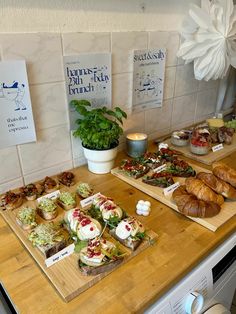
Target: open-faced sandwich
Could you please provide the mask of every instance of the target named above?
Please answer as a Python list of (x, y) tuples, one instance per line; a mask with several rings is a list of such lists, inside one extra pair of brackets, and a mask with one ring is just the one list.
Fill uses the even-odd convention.
[(69, 192), (61, 192), (57, 200), (57, 203), (65, 210), (69, 210), (76, 207), (76, 200), (74, 195)]
[(121, 162), (120, 168), (123, 172), (129, 176), (133, 177), (133, 178), (137, 179), (145, 175), (150, 169), (147, 165), (145, 165), (134, 159), (130, 160), (126, 160), (126, 159)]
[(32, 242), (33, 246), (36, 246), (44, 255), (47, 258), (55, 254), (67, 246), (67, 241), (63, 232), (62, 228), (52, 222), (49, 223), (41, 224), (34, 228), (31, 232), (29, 236), (29, 240)]
[(174, 159), (169, 166), (168, 165), (165, 171), (173, 176), (180, 177), (194, 177), (196, 174), (195, 170), (189, 165), (186, 161), (178, 159)]
[(112, 199), (100, 194), (99, 196), (94, 199), (91, 207), (89, 211), (92, 217), (96, 218), (100, 221), (107, 223), (110, 226), (116, 226), (120, 221), (125, 214), (123, 210), (117, 205), (116, 205)]
[(86, 198), (92, 195), (93, 193), (93, 189), (89, 184), (84, 182), (80, 182), (76, 189), (77, 194), (83, 198)]
[(69, 187), (70, 186), (74, 185), (75, 183), (74, 179), (75, 177), (73, 173), (68, 171), (65, 171), (58, 175), (58, 179), (60, 183), (64, 185)]
[(58, 183), (53, 178), (46, 176), (42, 184), (43, 187), (45, 192), (48, 193), (50, 193), (58, 189), (59, 187)]
[(111, 270), (122, 262), (124, 255), (115, 244), (105, 239), (101, 238), (96, 238), (89, 241), (86, 247), (82, 248), (79, 254), (79, 259), (78, 263), (81, 271), (83, 275), (96, 275), (101, 273), (110, 271)]
[(57, 205), (53, 200), (45, 197), (41, 199), (37, 206), (37, 209), (39, 214), (42, 218), (46, 220), (50, 220), (54, 219), (57, 215), (58, 214)]
[(158, 156), (158, 153), (152, 152), (145, 152), (141, 157), (137, 158), (137, 161), (143, 164), (148, 166), (150, 169), (154, 169), (162, 165), (163, 164), (163, 160)]
[(12, 210), (21, 206), (23, 202), (23, 198), (22, 198), (21, 194), (18, 194), (11, 191), (7, 191), (1, 198), (0, 203), (0, 207), (5, 210), (5, 209), (10, 210)]
[(18, 212), (16, 218), (17, 223), (25, 230), (31, 230), (37, 226), (36, 217), (36, 211), (34, 208), (28, 207), (22, 207)]
[(144, 177), (142, 180), (144, 183), (155, 186), (163, 188), (165, 188), (174, 184), (174, 181), (172, 175), (164, 170), (164, 171), (157, 173), (154, 172), (152, 175)]
[(102, 231), (102, 227), (98, 221), (86, 215), (78, 208), (76, 208), (66, 212), (64, 219), (66, 226), (70, 233), (72, 233), (72, 237), (75, 236), (78, 240), (82, 241), (92, 239), (100, 235)]
[(28, 184), (20, 189), (21, 193), (23, 194), (26, 199), (32, 201), (36, 199), (39, 193), (38, 189), (35, 184), (31, 183), (29, 184)]
[(125, 246), (133, 250), (135, 250), (142, 242), (142, 241), (145, 237), (145, 229), (143, 225), (134, 217), (130, 216), (120, 221), (116, 228), (114, 228), (110, 230), (110, 234), (114, 237)]
[(172, 161), (177, 158), (177, 156), (181, 154), (181, 153), (175, 150), (171, 149), (168, 147), (164, 148), (166, 147), (159, 147), (159, 151), (157, 153), (160, 159), (166, 161)]

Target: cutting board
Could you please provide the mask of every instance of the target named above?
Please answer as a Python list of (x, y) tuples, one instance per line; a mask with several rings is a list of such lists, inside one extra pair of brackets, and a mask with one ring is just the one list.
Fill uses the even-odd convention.
[[(143, 182), (142, 183), (142, 178), (135, 179), (127, 175), (117, 167), (117, 168), (112, 169), (111, 173), (117, 177), (138, 189), (175, 210), (178, 211), (177, 207), (174, 202), (171, 194), (165, 196), (162, 188), (157, 187), (149, 185)], [(232, 217), (236, 214), (236, 201), (225, 201), (223, 205), (221, 206), (221, 210), (219, 214), (213, 217), (209, 218), (196, 218), (188, 216), (187, 217), (214, 232), (222, 225)], [(196, 166), (192, 165), (196, 172), (200, 172), (202, 171), (207, 172), (207, 170), (203, 168)], [(174, 178), (174, 182), (179, 182), (180, 184), (184, 184), (185, 178)]]
[(206, 155), (196, 155), (191, 153), (190, 150), (190, 146), (188, 145), (183, 147), (175, 146), (171, 143), (171, 139), (170, 138), (164, 141), (166, 143), (170, 146), (169, 147), (179, 151), (185, 156), (189, 158), (205, 164), (210, 165), (214, 162), (220, 160), (229, 155), (236, 150), (236, 134), (234, 134), (233, 137), (232, 143), (229, 145), (223, 144), (223, 149), (213, 152), (211, 149), (210, 152)]
[[(121, 251), (126, 253), (123, 262), (115, 268), (108, 272), (94, 276), (85, 276), (80, 273), (78, 266), (78, 256), (75, 252), (49, 267), (46, 267), (45, 263), (45, 259), (42, 253), (35, 247), (32, 244), (28, 239), (28, 232), (23, 230), (16, 222), (16, 216), (18, 211), (22, 206), (12, 211), (6, 210), (0, 212), (13, 231), (22, 242), (28, 251), (51, 282), (64, 301), (68, 302), (97, 283), (118, 267), (123, 265), (132, 258), (154, 243), (157, 236), (157, 234), (151, 230), (146, 230), (147, 240), (144, 240), (141, 244), (134, 252), (120, 244), (107, 233), (104, 233), (104, 237), (119, 245)], [(54, 220), (58, 221), (63, 219), (65, 211), (62, 208), (58, 207), (59, 211), (59, 216)], [(31, 206), (35, 207), (35, 201), (24, 202), (23, 206)], [(42, 218), (38, 217), (38, 222), (45, 222)], [(65, 188), (63, 190), (74, 190), (75, 188)], [(77, 204), (79, 204), (79, 199), (77, 199)]]

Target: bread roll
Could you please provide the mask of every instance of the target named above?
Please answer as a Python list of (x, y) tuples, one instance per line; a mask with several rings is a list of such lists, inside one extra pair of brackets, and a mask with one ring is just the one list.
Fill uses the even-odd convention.
[(36, 226), (28, 224), (24, 224), (18, 217), (16, 217), (16, 221), (20, 226), (22, 229), (27, 231), (31, 230)]
[(217, 178), (214, 174), (210, 173), (201, 172), (197, 174), (197, 178), (204, 182), (204, 183), (217, 193), (220, 194), (226, 198), (234, 200), (236, 200), (236, 189), (231, 186), (231, 185), (224, 181), (219, 178)]
[(52, 220), (57, 217), (58, 213), (58, 209), (57, 208), (53, 211), (49, 212), (43, 210), (39, 207), (37, 207), (37, 211), (40, 216), (44, 219), (49, 221)]
[(212, 217), (216, 215), (220, 212), (220, 207), (218, 204), (211, 202), (207, 202), (200, 200), (198, 200), (196, 196), (193, 195), (188, 193), (185, 186), (180, 186), (173, 192), (172, 196), (180, 212), (181, 213), (187, 216), (197, 217), (202, 218)]
[(215, 203), (219, 205), (219, 206), (223, 204), (224, 203), (224, 199), (222, 195), (219, 195), (217, 194), (210, 188), (200, 180), (195, 178), (188, 178), (185, 180), (186, 188), (187, 192), (194, 195), (200, 200), (206, 201), (210, 201)]
[(213, 174), (224, 181), (230, 184), (234, 187), (236, 187), (236, 170), (235, 170), (224, 164), (213, 164)]

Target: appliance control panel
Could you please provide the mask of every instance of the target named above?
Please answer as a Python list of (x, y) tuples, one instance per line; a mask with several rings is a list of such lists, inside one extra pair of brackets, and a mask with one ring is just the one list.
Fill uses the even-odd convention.
[(205, 273), (199, 280), (199, 274), (196, 274), (195, 278), (190, 282), (186, 281), (181, 286), (180, 284), (178, 290), (176, 290), (174, 294), (170, 294), (162, 307), (159, 303), (158, 307), (150, 309), (145, 313), (152, 314), (187, 314), (185, 313), (193, 314), (199, 314), (204, 305), (204, 301), (209, 297), (210, 291), (209, 279)]
[(170, 300), (171, 309), (173, 314), (183, 314), (190, 313), (188, 314), (197, 313), (195, 314), (200, 313), (200, 312), (204, 305), (204, 300), (207, 299), (208, 293), (208, 281), (206, 276), (203, 276), (202, 278), (193, 284), (193, 286), (189, 287), (188, 286), (188, 291), (185, 286), (183, 290), (180, 287), (180, 291)]

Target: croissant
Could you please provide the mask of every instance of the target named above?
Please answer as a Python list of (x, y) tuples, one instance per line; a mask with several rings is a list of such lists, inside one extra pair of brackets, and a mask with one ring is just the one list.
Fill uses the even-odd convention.
[(224, 181), (225, 181), (230, 184), (234, 187), (236, 187), (236, 170), (235, 170), (224, 164), (213, 164), (213, 174)]
[(217, 204), (213, 202), (207, 202), (202, 200), (198, 200), (196, 196), (189, 194), (186, 190), (186, 186), (180, 186), (173, 192), (172, 196), (178, 208), (179, 212), (187, 216), (197, 217), (202, 218), (212, 217), (216, 215), (220, 212), (220, 206)]
[(217, 177), (213, 174), (211, 173), (199, 172), (196, 177), (198, 179), (199, 179), (209, 187), (217, 193), (220, 194), (226, 198), (234, 200), (236, 200), (236, 189), (231, 186), (231, 185)]
[(193, 194), (199, 199), (205, 201), (211, 201), (218, 204), (218, 205), (222, 205), (224, 203), (224, 199), (222, 195), (219, 195), (217, 194), (210, 188), (200, 180), (198, 179), (192, 178), (188, 178), (185, 180), (186, 188), (187, 192)]

